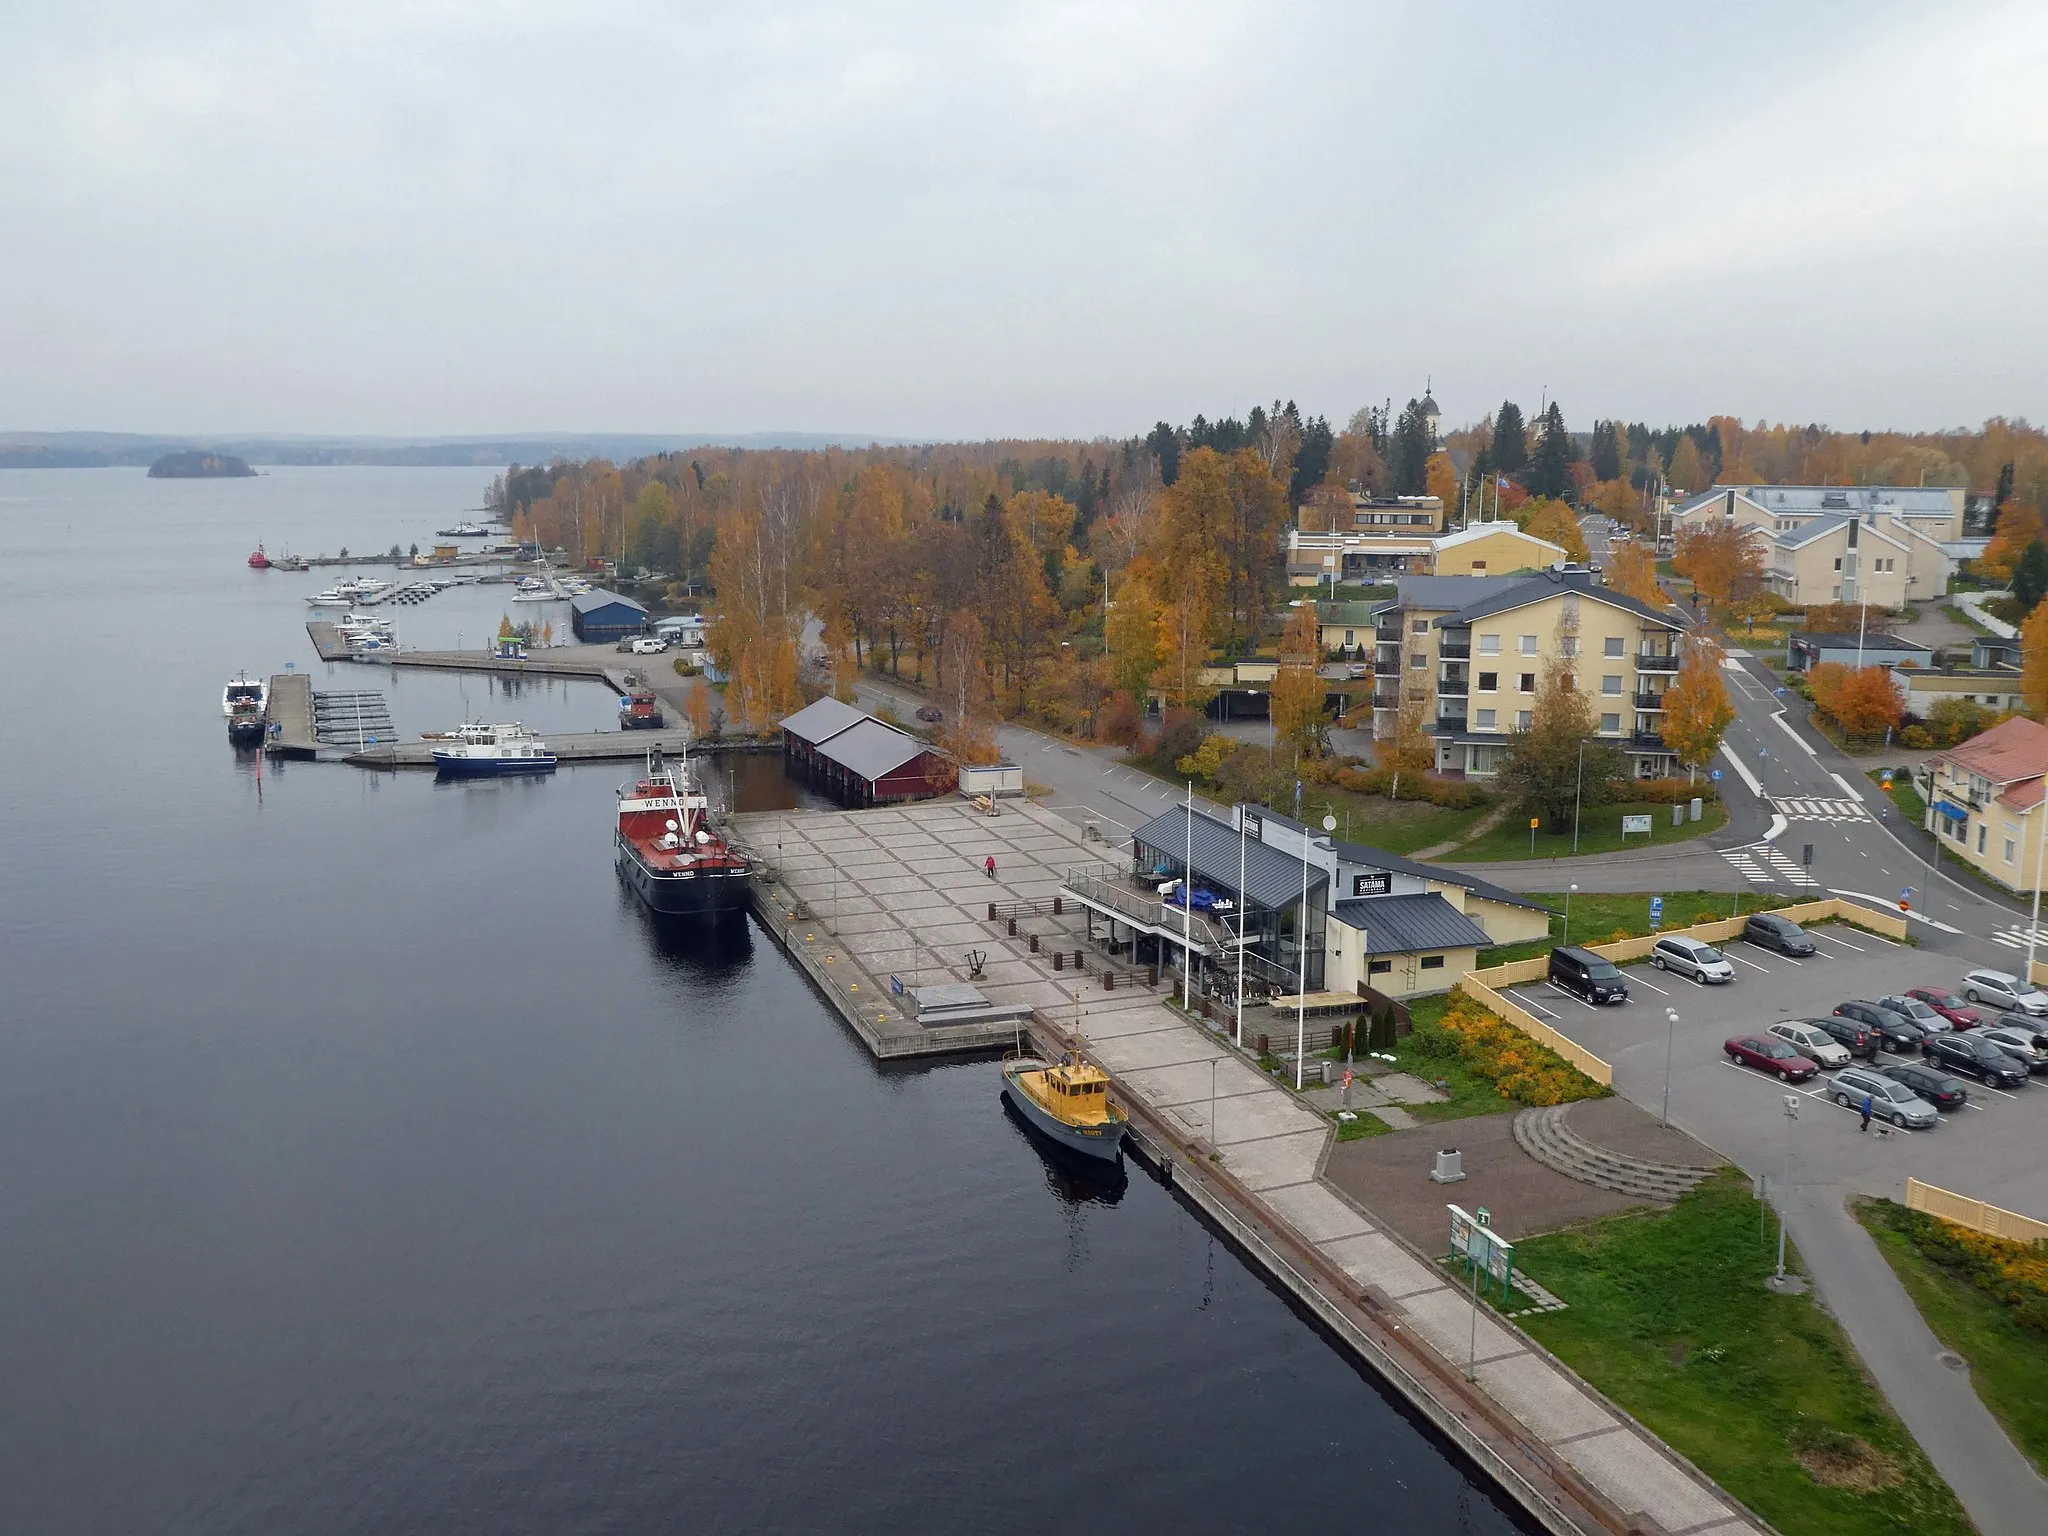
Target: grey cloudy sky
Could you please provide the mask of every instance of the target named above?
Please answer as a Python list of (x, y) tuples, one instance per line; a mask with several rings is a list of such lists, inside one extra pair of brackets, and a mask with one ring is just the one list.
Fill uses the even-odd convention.
[(1853, 426), (1947, 426), (2048, 409), (2048, 6), (1890, 3), (1205, 5), (1201, 3), (752, 5), (355, 0), (333, 5), (13, 0), (0, 33), (0, 428), (353, 432), (853, 430), (900, 436), (1119, 434), (1282, 395), (1334, 417), (1433, 380), (1451, 421), (1548, 389), (1578, 427), (1597, 415), (1692, 420), (1716, 411)]

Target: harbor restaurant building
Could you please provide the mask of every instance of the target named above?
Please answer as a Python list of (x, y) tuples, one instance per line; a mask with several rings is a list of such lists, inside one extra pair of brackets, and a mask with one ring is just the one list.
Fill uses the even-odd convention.
[[(1301, 994), (1362, 996), (1366, 988), (1392, 998), (1446, 991), (1474, 967), (1478, 949), (1544, 937), (1550, 912), (1539, 904), (1480, 880), (1310, 830), (1290, 818), (1257, 807), (1235, 806), (1226, 820), (1181, 805), (1135, 829), (1128, 870), (1073, 871), (1063, 889), (1089, 913), (1089, 936), (1137, 963), (1189, 969), (1193, 986), (1218, 999), (1235, 996), (1241, 950), (1248, 998)], [(1187, 876), (1193, 902), (1184, 907), (1179, 882)]]

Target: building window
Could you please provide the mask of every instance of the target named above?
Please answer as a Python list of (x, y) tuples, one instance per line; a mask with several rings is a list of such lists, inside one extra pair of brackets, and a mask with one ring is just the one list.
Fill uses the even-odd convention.
[(1487, 569), (1487, 562), (1483, 560), (1475, 560), (1470, 563), (1470, 569), (1473, 574), (1481, 574)]
[(1623, 637), (1617, 636), (1609, 636), (1604, 639), (1604, 656), (1618, 658), (1625, 654), (1625, 642)]
[(1497, 710), (1490, 708), (1484, 708), (1476, 711), (1476, 729), (1487, 730), (1497, 729)]
[(1520, 673), (1519, 678), (1519, 692), (1533, 694), (1536, 690), (1536, 673)]
[(1602, 682), (1602, 691), (1603, 695), (1617, 696), (1621, 694), (1623, 678), (1619, 675), (1603, 675)]
[(1426, 635), (1429, 630), (1429, 620), (1425, 618), (1411, 621), (1411, 633), (1419, 635)]
[(2011, 866), (2015, 861), (2016, 843), (2012, 838), (2004, 839), (2003, 850), (2003, 858), (2005, 863)]
[(1375, 975), (1387, 974), (1391, 972), (1392, 962), (1388, 960), (1370, 960), (1368, 964), (1368, 975)]
[(1980, 822), (1978, 829), (1976, 852), (1981, 855), (1986, 851), (1988, 828)]
[(1479, 692), (1497, 692), (1499, 674), (1495, 672), (1482, 672), (1478, 674), (1477, 687)]
[(1356, 644), (1355, 630), (1347, 629), (1345, 633), (1345, 645), (1350, 646)]
[(1519, 640), (1519, 650), (1521, 655), (1533, 656), (1538, 654), (1538, 637), (1534, 635), (1522, 635)]
[(1427, 970), (1440, 969), (1444, 967), (1445, 957), (1441, 955), (1423, 957), (1420, 962), (1420, 969)]
[(1517, 711), (1516, 722), (1516, 729), (1525, 731), (1531, 729), (1533, 724), (1533, 712), (1528, 710)]
[(1425, 668), (1429, 662), (1426, 654), (1421, 652), (1413, 652), (1410, 656), (1410, 666), (1413, 671)]
[(1836, 557), (1833, 562), (1833, 569), (1838, 572), (1842, 570), (1843, 566), (1842, 558)]
[(1842, 586), (1837, 584), (1832, 587), (1832, 599), (1838, 602), (1842, 596)]
[(1609, 713), (1600, 715), (1600, 730), (1602, 734), (1619, 734), (1621, 717), (1618, 713)]
[(1566, 672), (1561, 674), (1560, 680), (1564, 690), (1576, 690), (1576, 673)]
[(1479, 655), (1498, 655), (1500, 651), (1500, 636), (1496, 634), (1482, 634), (1479, 638)]

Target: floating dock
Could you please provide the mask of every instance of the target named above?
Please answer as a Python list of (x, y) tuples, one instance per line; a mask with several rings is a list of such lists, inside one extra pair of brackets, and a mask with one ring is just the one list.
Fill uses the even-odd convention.
[(266, 716), (265, 751), (272, 755), (292, 757), (314, 757), (318, 750), (310, 675), (292, 672), (269, 677)]
[[(692, 733), (686, 728), (678, 730), (619, 730), (590, 733), (542, 733), (548, 748), (561, 762), (640, 759), (656, 748), (666, 756), (677, 757), (687, 754)], [(342, 760), (358, 766), (377, 769), (434, 768), (432, 752), (445, 742), (417, 741), (375, 745), (348, 752)]]

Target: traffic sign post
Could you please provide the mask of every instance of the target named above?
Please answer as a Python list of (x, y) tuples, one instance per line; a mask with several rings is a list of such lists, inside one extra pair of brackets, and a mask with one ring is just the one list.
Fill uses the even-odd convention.
[(1910, 911), (1913, 887), (1907, 886), (1901, 889), (1899, 900), (1899, 907), (1902, 913)]
[(1531, 817), (1529, 821), (1531, 854), (1533, 858), (1535, 850), (1535, 836), (1539, 823), (1539, 818)]
[(1660, 929), (1664, 905), (1664, 898), (1660, 895), (1652, 897), (1650, 902), (1649, 921), (1650, 930), (1654, 933)]
[(1710, 781), (1717, 783), (1723, 778), (1722, 770), (1715, 768), (1710, 771)]

